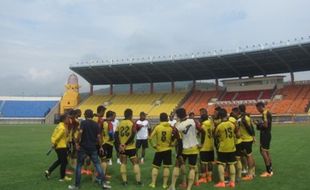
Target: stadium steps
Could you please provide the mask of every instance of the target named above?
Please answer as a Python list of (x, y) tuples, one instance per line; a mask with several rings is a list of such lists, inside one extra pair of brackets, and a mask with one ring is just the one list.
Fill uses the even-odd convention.
[(5, 100), (1, 101), (0, 102), (1, 102), (0, 107), (0, 117), (2, 114), (2, 110), (5, 104)]

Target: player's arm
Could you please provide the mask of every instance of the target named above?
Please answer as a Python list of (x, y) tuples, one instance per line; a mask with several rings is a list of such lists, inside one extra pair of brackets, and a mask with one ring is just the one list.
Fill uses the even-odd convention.
[(113, 126), (112, 122), (108, 122), (108, 129), (109, 141), (112, 141), (114, 139), (114, 135)]
[(65, 129), (63, 128), (56, 128), (53, 134), (52, 133), (51, 142), (54, 148), (55, 146), (56, 148), (56, 145), (62, 137), (64, 134), (65, 136)]
[(251, 123), (250, 119), (246, 119), (249, 117), (245, 116), (241, 118), (241, 121), (242, 123), (249, 135), (254, 136), (255, 136), (254, 128), (250, 125), (249, 125), (248, 121)]
[(268, 111), (265, 113), (264, 111), (263, 116), (263, 126), (264, 128), (268, 128), (268, 124), (271, 118), (271, 115), (269, 111)]
[(156, 149), (156, 145), (154, 145), (153, 140), (154, 136), (156, 136), (156, 126), (155, 128), (152, 132), (148, 139), (149, 142), (151, 146), (155, 149)]
[(126, 146), (131, 143), (132, 143), (135, 137), (136, 133), (136, 128), (134, 127), (132, 127), (132, 131), (130, 136), (125, 144), (125, 146)]

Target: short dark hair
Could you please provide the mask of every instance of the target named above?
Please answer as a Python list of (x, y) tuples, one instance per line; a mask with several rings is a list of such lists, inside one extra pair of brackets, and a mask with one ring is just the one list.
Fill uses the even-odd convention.
[(125, 119), (130, 119), (132, 117), (133, 113), (132, 109), (128, 108), (124, 111), (124, 115)]
[(93, 118), (94, 116), (93, 111), (90, 109), (86, 109), (84, 113), (85, 118)]
[(106, 112), (106, 118), (112, 117), (113, 115), (113, 111), (110, 110)]
[(76, 115), (78, 115), (82, 113), (80, 109), (76, 109), (75, 111)]
[(245, 104), (240, 104), (238, 107), (240, 111), (240, 112), (245, 113), (246, 112), (246, 108)]
[(59, 118), (59, 122), (64, 122), (65, 120), (68, 116), (68, 114), (66, 112), (65, 114), (61, 114)]
[(218, 113), (219, 118), (222, 119), (226, 117), (227, 117), (227, 110), (223, 108), (219, 110)]
[(186, 117), (187, 115), (186, 114), (186, 110), (184, 108), (180, 108), (176, 110), (176, 114), (178, 118), (182, 119)]
[(256, 107), (260, 107), (264, 108), (265, 106), (266, 105), (262, 102), (258, 102), (256, 105)]
[(239, 112), (239, 108), (238, 107), (234, 107), (233, 109), (232, 107), (232, 112)]
[(160, 113), (160, 122), (163, 122), (168, 121), (168, 114), (163, 112), (164, 113)]
[(97, 108), (97, 113), (98, 113), (102, 112), (106, 110), (106, 107), (102, 105), (99, 105)]
[(190, 116), (195, 116), (195, 113), (194, 112), (190, 112), (189, 115)]
[(220, 106), (216, 106), (215, 109), (215, 111), (220, 111), (222, 108)]

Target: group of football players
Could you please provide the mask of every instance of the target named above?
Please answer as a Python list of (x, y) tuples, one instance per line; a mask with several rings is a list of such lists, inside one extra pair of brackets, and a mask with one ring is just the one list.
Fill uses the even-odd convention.
[[(110, 110), (106, 111), (105, 106), (98, 106), (95, 114), (89, 114), (90, 110), (85, 110), (85, 119), (95, 123), (98, 129), (98, 140), (96, 144), (97, 153), (95, 157), (100, 158), (100, 164), (104, 177), (100, 182), (104, 182), (103, 189), (111, 188), (108, 182), (111, 177), (107, 173), (111, 163), (113, 147), (116, 151), (117, 161), (120, 165), (120, 175), (124, 186), (128, 186), (127, 169), (127, 158), (132, 163), (135, 176), (135, 183), (140, 186), (142, 185), (140, 165), (144, 163), (146, 148), (150, 145), (155, 151), (152, 164), (150, 188), (155, 188), (161, 165), (163, 169), (163, 177), (162, 188), (172, 190), (176, 189), (178, 176), (182, 176), (180, 187), (190, 190), (194, 185), (198, 186), (204, 183), (209, 183), (217, 179), (216, 187), (234, 187), (237, 182), (254, 180), (255, 174), (255, 162), (252, 151), (252, 146), (256, 142), (255, 133), (257, 129), (260, 134), (260, 152), (265, 163), (266, 169), (260, 176), (270, 178), (273, 174), (271, 158), (269, 151), (271, 138), (272, 115), (265, 107), (264, 102), (260, 102), (255, 105), (262, 117), (254, 121), (246, 111), (246, 105), (235, 106), (228, 115), (226, 108), (216, 107), (213, 116), (209, 116), (205, 108), (200, 108), (200, 117), (196, 119), (193, 113), (188, 114), (184, 108), (180, 108), (169, 115), (165, 113), (160, 113), (158, 125), (152, 127), (146, 118), (147, 114), (141, 111), (138, 121), (133, 121), (133, 111), (129, 108), (124, 111), (123, 119), (119, 122), (116, 118), (116, 113)], [(76, 169), (79, 152), (86, 148), (85, 141), (89, 144), (92, 132), (82, 135), (89, 126), (82, 126), (81, 111), (77, 109), (69, 111), (60, 117), (60, 122), (54, 131), (51, 139), (52, 145), (57, 154), (57, 159), (45, 173), (46, 178), (49, 178), (53, 170), (60, 164), (60, 181), (67, 181), (72, 179), (66, 175), (66, 168), (69, 161), (73, 169)], [(97, 169), (91, 171), (87, 170), (87, 160), (95, 155), (90, 155), (82, 159), (85, 164), (84, 173), (92, 173), (95, 180), (100, 181)], [(174, 161), (174, 165), (169, 186), (170, 169)], [(213, 171), (217, 164), (218, 176), (214, 176)], [(69, 189), (79, 189), (80, 184), (75, 185)], [(142, 147), (141, 156), (136, 152)]]

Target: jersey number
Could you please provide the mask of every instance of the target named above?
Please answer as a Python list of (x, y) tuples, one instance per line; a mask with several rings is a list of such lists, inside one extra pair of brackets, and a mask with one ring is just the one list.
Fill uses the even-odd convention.
[(165, 142), (167, 138), (166, 139), (166, 134), (168, 134), (164, 131), (162, 132), (161, 141), (164, 142)]
[(192, 124), (188, 125), (184, 128), (186, 128), (186, 130), (182, 132), (185, 134), (187, 134), (189, 130), (192, 125), (190, 125)]
[(130, 135), (129, 130), (129, 126), (125, 126), (127, 127), (121, 127), (120, 130), (120, 136), (122, 137), (127, 136), (128, 137)]
[(229, 129), (225, 129), (226, 138), (232, 138), (233, 136), (232, 128), (227, 128)]

